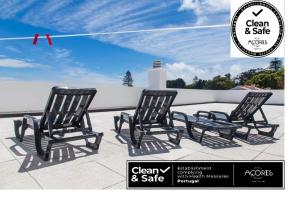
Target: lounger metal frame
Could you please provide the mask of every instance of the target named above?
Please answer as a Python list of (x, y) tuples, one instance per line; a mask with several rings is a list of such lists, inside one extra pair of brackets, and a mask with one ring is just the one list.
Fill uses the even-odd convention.
[[(94, 150), (98, 150), (103, 134), (101, 133), (93, 132), (91, 122), (89, 116), (88, 109), (97, 91), (96, 89), (92, 88), (83, 89), (67, 88), (53, 87), (50, 94), (46, 107), (41, 119), (31, 116), (25, 115), (22, 120), (15, 120), (14, 123), (16, 137), (22, 142), (27, 129), (30, 128), (34, 131), (35, 145), (37, 155), (46, 161), (50, 159), (51, 148), (54, 143), (60, 143), (84, 139), (86, 142), (86, 146)], [(45, 150), (42, 148), (41, 141), (43, 137), (47, 142), (47, 146)], [(80, 135), (69, 137), (65, 137), (66, 134), (73, 133), (78, 132), (83, 133)], [(87, 140), (94, 137), (96, 142), (92, 143)]]
[(193, 132), (194, 129), (197, 128), (202, 130), (199, 138), (198, 141), (201, 143), (206, 132), (209, 131), (213, 131), (219, 133), (219, 136), (226, 139), (231, 140), (232, 140), (234, 136), (237, 129), (242, 127), (241, 126), (227, 122), (215, 120), (212, 113), (205, 111), (198, 111), (197, 114), (193, 115), (194, 116), (189, 116), (183, 112), (173, 111), (171, 114), (171, 118), (173, 121), (177, 121), (185, 123), (186, 129), (188, 134), (191, 139), (196, 140), (197, 139)]
[[(144, 135), (150, 135), (167, 134), (170, 141), (175, 144), (179, 144), (182, 136), (183, 130), (175, 129), (171, 118), (168, 122), (168, 117), (170, 117), (170, 108), (177, 94), (177, 91), (169, 90), (143, 90), (137, 107), (133, 116), (127, 113), (122, 112), (120, 116), (115, 116), (114, 119), (115, 129), (120, 135), (123, 123), (129, 124), (130, 138), (133, 144), (136, 148), (140, 148), (142, 140)], [(158, 131), (152, 131), (153, 128), (160, 128), (164, 130)], [(138, 136), (138, 140), (134, 137), (137, 131)], [(172, 134), (176, 135), (174, 138)]]

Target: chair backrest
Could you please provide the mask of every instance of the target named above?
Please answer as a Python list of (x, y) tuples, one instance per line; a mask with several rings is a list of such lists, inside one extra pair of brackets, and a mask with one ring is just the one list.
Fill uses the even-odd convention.
[(249, 92), (235, 109), (231, 112), (230, 119), (233, 120), (250, 120), (254, 115), (265, 103), (272, 95), (272, 93), (270, 92)]
[(165, 118), (177, 94), (177, 91), (171, 90), (143, 90), (137, 108), (133, 117), (133, 123), (138, 125), (140, 118), (142, 122), (142, 124), (151, 124), (162, 123), (162, 122)]
[(96, 89), (92, 88), (85, 88), (79, 89), (73, 88), (69, 88), (53, 87), (50, 94), (46, 107), (41, 119), (40, 126), (41, 130), (48, 129), (48, 124), (50, 124), (52, 129), (61, 129), (69, 127), (78, 127), (97, 91)]

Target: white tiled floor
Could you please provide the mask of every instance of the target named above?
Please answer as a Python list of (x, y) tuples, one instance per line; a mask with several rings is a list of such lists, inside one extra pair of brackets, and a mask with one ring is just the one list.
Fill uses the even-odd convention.
[[(236, 139), (229, 141), (223, 139), (214, 134), (210, 134), (206, 135), (201, 144), (191, 140), (185, 135), (182, 139), (180, 146), (176, 146), (169, 142), (166, 136), (149, 137), (145, 139), (140, 150), (133, 149), (127, 141), (126, 137), (117, 137), (113, 125), (113, 117), (121, 112), (108, 112), (92, 113), (91, 116), (92, 123), (95, 131), (104, 132), (104, 136), (98, 152), (93, 152), (84, 146), (84, 141), (78, 141), (66, 144), (58, 144), (53, 147), (52, 157), (49, 162), (45, 162), (39, 159), (35, 154), (34, 144), (32, 138), (30, 129), (23, 143), (17, 142), (14, 137), (13, 122), (13, 118), (0, 118), (0, 189), (105, 189), (125, 189), (126, 185), (126, 160), (284, 160), (284, 107), (267, 105), (263, 107), (270, 123), (281, 124), (273, 139), (269, 139), (261, 136), (253, 135), (247, 142)], [(218, 110), (230, 112), (237, 104), (229, 104), (211, 103), (207, 104), (172, 107), (172, 110), (177, 110), (188, 114), (192, 114), (199, 110)], [(126, 135), (128, 131), (125, 124), (121, 135)], [(179, 123), (176, 127), (182, 127)]]

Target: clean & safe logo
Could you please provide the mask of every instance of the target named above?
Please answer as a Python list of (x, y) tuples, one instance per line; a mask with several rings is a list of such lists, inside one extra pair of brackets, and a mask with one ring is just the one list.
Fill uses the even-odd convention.
[(165, 178), (164, 175), (171, 169), (171, 165), (167, 167), (162, 169), (163, 168), (148, 168), (138, 167), (134, 167), (131, 169), (132, 173), (131, 180), (133, 182), (164, 182)]
[(172, 181), (173, 176), (172, 175), (172, 164), (167, 162), (154, 162), (140, 161), (142, 162), (129, 161), (127, 167), (128, 177), (127, 184), (128, 182), (128, 187), (168, 187), (172, 186), (173, 182)]
[(239, 7), (235, 12), (232, 18), (231, 27), (231, 31), (232, 41), (238, 50), (244, 54), (248, 56), (255, 57), (262, 57), (270, 55), (275, 52), (280, 45), (283, 39), (284, 33), (284, 24), (283, 19), (279, 10), (275, 6), (270, 3), (266, 1), (261, 1), (256, 0), (247, 2)]

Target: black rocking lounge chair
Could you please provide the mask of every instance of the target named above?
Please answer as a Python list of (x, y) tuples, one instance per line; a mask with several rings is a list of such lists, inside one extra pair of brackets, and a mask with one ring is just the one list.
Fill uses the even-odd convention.
[[(143, 91), (134, 115), (132, 117), (129, 113), (122, 112), (120, 116), (115, 116), (114, 119), (115, 129), (119, 135), (123, 124), (125, 122), (129, 124), (130, 137), (133, 145), (137, 148), (140, 148), (141, 142), (144, 135), (151, 135), (166, 134), (168, 135), (169, 141), (177, 145), (179, 144), (182, 136), (183, 130), (179, 130), (174, 128), (173, 123), (171, 119), (167, 120), (167, 117), (170, 117), (170, 108), (177, 94), (177, 91), (165, 90), (143, 90)], [(162, 128), (164, 131), (152, 131), (152, 128)], [(136, 140), (135, 135), (136, 130), (138, 133), (138, 141)], [(172, 134), (177, 135), (174, 138)]]
[[(262, 107), (268, 99), (272, 96), (272, 92), (249, 92), (235, 109), (234, 109), (229, 116), (227, 113), (216, 111), (211, 111), (210, 114), (213, 115), (214, 119), (219, 120), (223, 120), (240, 125), (247, 128), (247, 132), (236, 131), (235, 136), (242, 139), (247, 140), (251, 130), (256, 129), (259, 135), (261, 135), (269, 137), (273, 137), (276, 131), (279, 126), (278, 124), (269, 124), (269, 123), (262, 109)], [(262, 120), (255, 120), (254, 115), (259, 111), (262, 117)], [(199, 115), (196, 112), (195, 116)]]
[[(25, 115), (22, 120), (14, 120), (15, 134), (21, 143), (22, 142), (26, 129), (31, 128), (34, 132), (35, 144), (37, 155), (46, 161), (49, 160), (50, 156), (51, 148), (54, 143), (59, 143), (85, 139), (87, 148), (88, 147), (95, 150), (98, 150), (103, 133), (99, 133), (93, 132), (88, 112), (88, 108), (96, 93), (96, 89), (85, 89), (65, 88), (53, 87), (51, 92), (45, 109), (41, 119), (38, 119), (32, 116)], [(41, 142), (41, 138), (46, 138), (48, 143), (47, 144), (46, 150), (42, 149)], [(74, 133), (78, 132), (84, 134), (70, 137), (65, 137), (65, 134), (70, 133)], [(92, 143), (87, 140), (94, 137), (96, 142)], [(86, 120), (86, 125), (85, 122), (84, 117)]]

